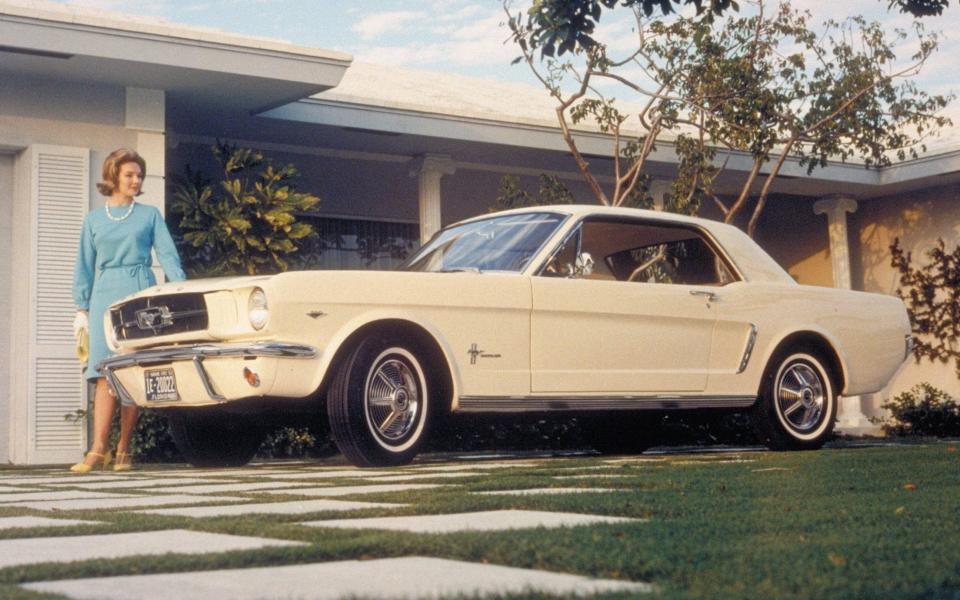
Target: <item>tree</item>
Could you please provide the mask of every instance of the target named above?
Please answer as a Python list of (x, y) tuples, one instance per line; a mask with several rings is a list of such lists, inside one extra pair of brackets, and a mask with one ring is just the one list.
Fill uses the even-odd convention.
[(923, 358), (945, 364), (952, 361), (958, 377), (960, 377), (960, 245), (949, 251), (943, 239), (939, 239), (934, 247), (925, 252), (925, 260), (918, 266), (912, 265), (912, 253), (903, 251), (898, 237), (891, 246), (891, 264), (899, 273), (899, 287), (896, 291), (906, 304), (915, 338), (914, 355), (918, 363)]
[[(645, 17), (651, 17), (658, 11), (665, 17), (677, 13), (677, 9), (693, 4), (699, 17), (709, 18), (722, 15), (729, 10), (739, 11), (739, 4), (734, 0), (536, 0), (529, 13), (536, 39), (536, 46), (540, 47), (543, 54), (549, 56), (559, 56), (578, 48), (589, 49), (598, 42), (592, 37), (604, 9), (612, 9), (618, 5), (640, 11)], [(888, 0), (888, 10), (895, 10), (918, 17), (940, 16), (949, 5), (949, 0)]]
[[(635, 21), (636, 49), (615, 58), (606, 43), (586, 35), (570, 40), (554, 10), (564, 3), (552, 0), (536, 0), (526, 14), (512, 12), (509, 0), (503, 0), (512, 38), (535, 77), (556, 100), (556, 114), (562, 135), (598, 203), (621, 206), (644, 182), (646, 162), (659, 145), (673, 148), (679, 169), (670, 196), (686, 212), (695, 212), (703, 199), (713, 200), (729, 223), (748, 208), (752, 195), (756, 195), (747, 229), (752, 236), (772, 185), (789, 156), (796, 158), (809, 172), (833, 159), (861, 158), (868, 167), (890, 164), (892, 158), (916, 157), (924, 149), (923, 140), (950, 121), (937, 113), (950, 99), (919, 91), (911, 80), (938, 46), (938, 38), (916, 25), (913, 34), (918, 49), (908, 62), (898, 61), (893, 48), (909, 39), (905, 31), (889, 34), (879, 25), (854, 16), (842, 23), (827, 21), (818, 35), (810, 25), (810, 15), (781, 4), (769, 15), (765, 1), (745, 2), (752, 14), (723, 14), (733, 3), (696, 3), (701, 13), (691, 17), (680, 15), (667, 22), (651, 18), (646, 4), (637, 0), (623, 0), (618, 4), (632, 9)], [(590, 123), (612, 137), (613, 189), (601, 186), (576, 141), (572, 128)], [(718, 164), (718, 151), (725, 151), (727, 158), (748, 159), (750, 166), (734, 199), (724, 199), (713, 193), (713, 183), (727, 163)], [(616, 8), (616, 0), (570, 3), (592, 11), (571, 22), (570, 31), (599, 18), (600, 6)], [(625, 110), (601, 83), (633, 98), (637, 106)]]
[(311, 212), (320, 200), (317, 196), (297, 191), (293, 182), (298, 172), (291, 164), (277, 168), (259, 152), (219, 142), (211, 149), (221, 169), (220, 180), (216, 186), (204, 175), (187, 167), (185, 174), (175, 179), (174, 194), (171, 212), (180, 216), (179, 229), (182, 235), (181, 254), (186, 269), (193, 275), (255, 274), (283, 271), (289, 267), (285, 257), (297, 251), (304, 240), (314, 235), (313, 227), (297, 221), (297, 213)]

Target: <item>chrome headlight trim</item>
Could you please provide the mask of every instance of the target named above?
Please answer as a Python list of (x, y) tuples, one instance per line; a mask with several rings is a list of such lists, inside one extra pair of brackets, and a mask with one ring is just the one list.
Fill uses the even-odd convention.
[(261, 288), (257, 287), (252, 290), (248, 299), (248, 319), (250, 324), (253, 329), (258, 331), (263, 329), (267, 325), (270, 315), (266, 294)]

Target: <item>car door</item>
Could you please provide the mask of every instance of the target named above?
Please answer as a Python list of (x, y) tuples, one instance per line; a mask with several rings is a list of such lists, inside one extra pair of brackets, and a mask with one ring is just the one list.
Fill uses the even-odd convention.
[(717, 319), (713, 300), (729, 271), (718, 274), (721, 264), (701, 234), (694, 229), (656, 223), (605, 218), (584, 221), (532, 281), (531, 352), (531, 386), (534, 393), (645, 395), (700, 392), (706, 388), (713, 332)]

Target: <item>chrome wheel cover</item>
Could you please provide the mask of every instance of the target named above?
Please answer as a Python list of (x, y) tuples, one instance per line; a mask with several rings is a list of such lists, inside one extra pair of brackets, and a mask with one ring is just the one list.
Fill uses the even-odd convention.
[(815, 428), (820, 422), (826, 402), (826, 393), (824, 383), (815, 369), (806, 363), (798, 362), (792, 364), (782, 371), (776, 385), (775, 395), (776, 407), (782, 418), (790, 427), (800, 432), (806, 432)]
[(367, 418), (372, 430), (385, 441), (392, 443), (398, 442), (407, 436), (417, 423), (421, 408), (421, 396), (422, 392), (417, 375), (407, 362), (392, 354), (375, 363), (368, 376), (364, 393), (364, 405)]

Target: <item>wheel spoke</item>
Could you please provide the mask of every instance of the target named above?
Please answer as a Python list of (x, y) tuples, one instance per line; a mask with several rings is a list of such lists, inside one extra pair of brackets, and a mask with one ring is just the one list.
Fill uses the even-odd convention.
[(379, 431), (386, 432), (394, 423), (401, 414), (395, 411), (391, 411), (387, 418), (378, 426)]
[(369, 403), (374, 406), (390, 406), (392, 403), (392, 399), (388, 396), (380, 396), (378, 397), (372, 397), (369, 399)]
[(784, 416), (788, 417), (799, 409), (803, 407), (802, 401), (796, 400), (787, 408), (783, 412)]
[(395, 391), (400, 386), (389, 379), (387, 376), (384, 369), (381, 369), (377, 372), (376, 377), (386, 385), (387, 385), (391, 392)]

